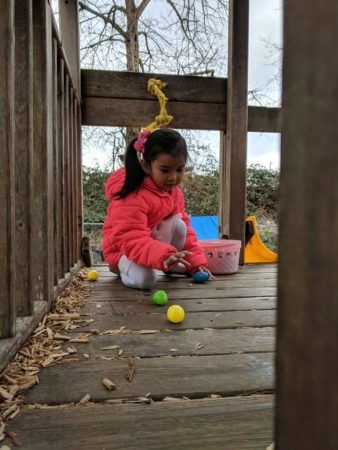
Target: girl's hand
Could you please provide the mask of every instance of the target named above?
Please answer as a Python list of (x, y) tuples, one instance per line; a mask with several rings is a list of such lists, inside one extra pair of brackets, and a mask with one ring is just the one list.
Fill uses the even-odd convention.
[(207, 272), (209, 275), (209, 280), (214, 280), (216, 279), (209, 270), (209, 269), (203, 266), (201, 266), (196, 270), (200, 272), (200, 273)]
[(190, 255), (191, 253), (187, 251), (183, 251), (181, 252), (171, 253), (164, 261), (163, 263), (163, 267), (167, 270), (171, 266), (179, 262), (185, 265), (188, 268), (192, 265), (184, 258)]

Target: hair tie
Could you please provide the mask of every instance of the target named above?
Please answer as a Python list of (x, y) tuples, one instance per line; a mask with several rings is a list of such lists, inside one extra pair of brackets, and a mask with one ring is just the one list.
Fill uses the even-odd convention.
[(149, 137), (151, 133), (149, 130), (146, 129), (139, 132), (137, 139), (134, 144), (134, 146), (135, 150), (143, 154), (145, 149), (145, 144)]

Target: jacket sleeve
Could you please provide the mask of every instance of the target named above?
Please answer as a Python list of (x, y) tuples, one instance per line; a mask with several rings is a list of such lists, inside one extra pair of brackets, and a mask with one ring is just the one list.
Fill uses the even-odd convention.
[(144, 198), (140, 195), (129, 194), (126, 198), (119, 200), (113, 200), (108, 208), (109, 220), (113, 229), (112, 241), (121, 243), (120, 249), (128, 258), (138, 264), (155, 269), (163, 270), (163, 262), (170, 252), (176, 252), (175, 247), (156, 240), (151, 237), (151, 230), (148, 226), (147, 215), (149, 207)]
[(203, 266), (207, 267), (207, 260), (205, 255), (201, 247), (198, 242), (196, 234), (190, 224), (190, 220), (185, 210), (184, 202), (184, 198), (183, 194), (179, 188), (178, 195), (178, 212), (182, 215), (182, 219), (185, 224), (187, 229), (187, 233), (186, 242), (183, 250), (186, 250), (192, 253), (191, 255), (186, 258), (191, 264), (191, 273), (198, 269), (198, 267)]

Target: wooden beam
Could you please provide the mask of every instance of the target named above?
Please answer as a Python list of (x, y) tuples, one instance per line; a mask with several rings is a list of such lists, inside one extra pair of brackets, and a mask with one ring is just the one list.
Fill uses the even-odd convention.
[(0, 206), (0, 264), (1, 270), (0, 280), (1, 284), (0, 295), (0, 337), (8, 337), (13, 335), (15, 330), (15, 286), (14, 282), (15, 278), (15, 181), (14, 177), (15, 159), (14, 145), (15, 121), (14, 113), (15, 105), (15, 95), (14, 84), (15, 76), (14, 67), (15, 47), (14, 12), (14, 0), (0, 0), (0, 60), (4, 63), (0, 65)]
[[(149, 124), (159, 112), (159, 106), (157, 101), (131, 100), (104, 98), (84, 98), (82, 113), (82, 125), (89, 125), (112, 126), (145, 126)], [(222, 124), (221, 116), (224, 105), (218, 104), (176, 102), (168, 105), (168, 113), (174, 115), (174, 121), (169, 125), (175, 128), (217, 130)]]
[[(82, 124), (92, 126), (110, 126), (133, 127), (145, 126), (149, 124), (158, 113), (158, 102), (151, 100), (137, 100), (125, 99), (85, 97), (83, 100), (82, 111)], [(168, 112), (174, 116), (174, 120), (171, 126), (178, 129), (217, 130), (226, 130), (226, 111), (225, 104), (217, 103), (171, 102), (168, 106)], [(248, 107), (249, 120), (248, 125), (248, 131), (273, 132), (280, 132), (280, 108)]]
[(246, 180), (246, 164), (248, 117), (247, 99), (248, 61), (248, 29), (249, 7), (248, 0), (237, 1), (229, 0), (229, 18), (228, 57), (228, 75), (226, 131), (221, 142), (221, 160), (220, 223), (220, 235), (242, 241), (242, 246), (240, 258), (240, 263), (244, 263), (245, 228)]
[(145, 74), (141, 73), (101, 70), (91, 70), (81, 69), (82, 93), (83, 97), (92, 97), (113, 98), (143, 100), (153, 100), (154, 96), (147, 92), (147, 83), (150, 78), (156, 78), (168, 84), (164, 91), (170, 102), (174, 101), (185, 102), (216, 103), (226, 103), (227, 85), (226, 78), (173, 75), (165, 74), (149, 73)]
[(59, 20), (62, 45), (65, 50), (69, 64), (70, 74), (75, 86), (78, 95), (81, 96), (80, 81), (80, 68), (79, 23), (79, 4), (78, 0), (59, 0)]
[[(167, 82), (166, 94), (169, 100), (168, 111), (174, 115), (175, 121), (173, 125), (177, 128), (183, 128), (213, 130), (226, 130), (227, 78), (206, 78), (194, 76), (185, 76), (161, 74), (144, 74), (128, 72), (119, 72), (99, 70), (81, 70), (82, 90), (84, 99), (83, 110), (83, 124), (99, 126), (120, 126), (135, 127), (148, 124), (158, 112), (158, 103), (147, 91), (147, 82), (149, 78), (154, 77)], [(265, 132), (280, 132), (280, 120), (281, 112), (280, 108), (272, 108), (248, 106), (248, 131)]]
[(33, 33), (32, 0), (17, 0), (15, 4), (15, 59), (15, 151), (15, 163), (17, 178), (15, 183), (16, 197), (16, 251), (16, 274), (15, 291), (17, 315), (32, 315), (34, 300), (31, 279), (31, 212), (33, 205)]
[(337, 107), (338, 89), (338, 61), (336, 56), (338, 45), (338, 2), (286, 0), (284, 16), (283, 121), (280, 193), (280, 252), (278, 301), (277, 404), (277, 446), (279, 450), (317, 449), (334, 450), (338, 448), (337, 424), (338, 420), (338, 360), (337, 356), (338, 328), (338, 241), (337, 237), (338, 223), (338, 111)]
[(33, 221), (32, 234), (32, 265), (33, 289), (35, 293), (35, 300), (45, 300), (51, 303), (53, 296), (53, 275), (54, 271), (53, 228), (53, 117), (52, 74), (52, 44), (51, 21), (52, 11), (46, 0), (34, 0), (33, 5), (34, 52), (34, 67), (33, 74), (34, 82), (33, 86), (34, 90), (34, 175), (34, 208), (32, 212)]

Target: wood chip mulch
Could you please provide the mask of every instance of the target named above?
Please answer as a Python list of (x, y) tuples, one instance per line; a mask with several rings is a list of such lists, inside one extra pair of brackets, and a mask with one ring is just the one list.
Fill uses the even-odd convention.
[(46, 315), (32, 334), (5, 369), (0, 375), (0, 443), (6, 436), (6, 420), (15, 418), (24, 404), (25, 392), (40, 381), (38, 375), (42, 368), (62, 363), (64, 358), (77, 353), (76, 348), (70, 344), (77, 342), (89, 342), (90, 334), (68, 335), (69, 332), (81, 326), (84, 321), (80, 319), (79, 309), (85, 304), (87, 298), (90, 294), (90, 288), (86, 280), (87, 268), (76, 275), (70, 283), (56, 299), (50, 313)]

